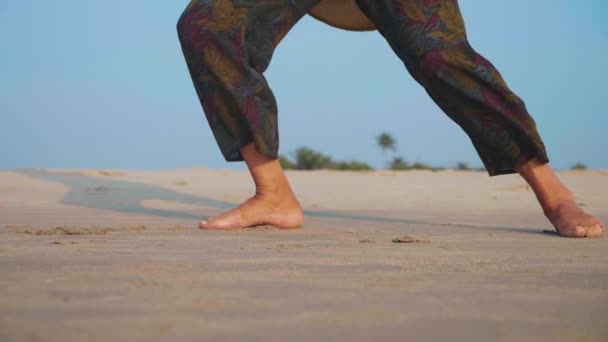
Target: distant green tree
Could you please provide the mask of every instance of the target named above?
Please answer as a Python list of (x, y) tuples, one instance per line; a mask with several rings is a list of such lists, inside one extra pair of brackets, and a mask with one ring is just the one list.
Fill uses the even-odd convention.
[(373, 168), (368, 164), (364, 162), (354, 160), (352, 161), (333, 161), (331, 157), (306, 147), (300, 147), (294, 152), (295, 161), (292, 161), (284, 156), (279, 156), (279, 161), (284, 170), (292, 169), (303, 170), (315, 170), (319, 169), (340, 170), (365, 171), (373, 170)]
[(344, 161), (340, 162), (333, 162), (330, 168), (336, 170), (341, 170), (362, 171), (370, 171), (374, 169), (368, 164), (364, 162), (354, 161), (349, 161), (347, 162)]
[(587, 170), (587, 166), (581, 162), (577, 162), (576, 164), (572, 165), (570, 169), (573, 170)]
[(467, 163), (463, 162), (458, 162), (456, 166), (456, 169), (459, 170), (471, 170)]
[(376, 139), (378, 146), (382, 149), (386, 165), (388, 166), (388, 152), (391, 151), (396, 151), (396, 141), (389, 133), (383, 132), (381, 134), (376, 137)]
[(435, 167), (425, 163), (421, 162), (415, 162), (411, 165), (411, 169), (420, 170), (440, 171), (445, 169), (446, 168), (440, 167)]
[(395, 157), (390, 164), (390, 169), (393, 170), (407, 170), (411, 168), (411, 167), (404, 159), (400, 157)]
[(419, 161), (415, 162), (411, 165), (412, 170), (413, 169), (424, 170), (429, 170), (433, 169), (431, 166), (422, 162), (417, 162)]
[(306, 147), (299, 147), (295, 152), (295, 167), (300, 170), (327, 169), (331, 168), (332, 161), (330, 157)]
[(286, 157), (282, 155), (280, 155), (279, 158), (279, 162), (281, 166), (284, 170), (291, 170), (296, 169), (296, 165), (290, 160)]

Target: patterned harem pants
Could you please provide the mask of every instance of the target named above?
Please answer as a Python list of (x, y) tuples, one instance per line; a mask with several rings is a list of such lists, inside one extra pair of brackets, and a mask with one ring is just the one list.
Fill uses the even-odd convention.
[[(542, 163), (549, 161), (544, 145), (537, 131), (535, 122), (526, 110), (524, 102), (509, 89), (496, 68), (469, 45), (457, 0), (356, 0), (357, 4), (370, 19), (412, 76), (426, 91), (437, 105), (467, 133), (490, 176), (515, 173), (515, 166), (536, 156)], [(269, 64), (275, 48), (288, 32), (319, 0), (192, 0), (181, 15), (177, 24), (178, 35), (193, 83), (204, 112), (221, 151), (227, 161), (241, 161), (240, 148), (252, 141), (257, 151), (272, 158), (277, 158), (279, 141), (276, 100), (263, 74)]]

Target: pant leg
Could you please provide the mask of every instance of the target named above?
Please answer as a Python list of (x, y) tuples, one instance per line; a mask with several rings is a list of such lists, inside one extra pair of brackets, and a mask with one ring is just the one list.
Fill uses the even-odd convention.
[(501, 75), (489, 61), (474, 51), (467, 40), (465, 26), (456, 0), (356, 0), (357, 4), (373, 22), (394, 51), (404, 63), (409, 72), (424, 88), (437, 105), (468, 134), (490, 176), (515, 173), (515, 166), (536, 156), (542, 162), (549, 162), (544, 145), (537, 131), (535, 122), (526, 109), (524, 102), (508, 88)]
[(192, 0), (181, 15), (177, 24), (178, 35), (184, 56), (198, 97), (208, 122), (224, 158), (228, 161), (243, 161), (239, 149), (252, 141), (259, 152), (273, 158), (277, 157), (279, 140), (277, 118), (277, 106), (275, 98), (263, 74), (269, 64), (275, 48), (292, 26), (320, 0)]

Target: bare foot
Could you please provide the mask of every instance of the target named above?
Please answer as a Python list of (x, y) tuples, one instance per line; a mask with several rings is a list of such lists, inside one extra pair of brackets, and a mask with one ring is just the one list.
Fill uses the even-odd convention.
[(561, 236), (568, 237), (600, 237), (606, 229), (604, 225), (594, 217), (586, 213), (578, 206), (574, 195), (559, 179), (548, 163), (544, 163), (535, 158), (533, 158), (528, 161), (518, 166), (517, 170), (533, 189), (538, 200), (546, 216)]
[(256, 191), (254, 196), (246, 201), (236, 208), (222, 214), (200, 222), (199, 227), (203, 229), (236, 229), (266, 224), (285, 229), (290, 228), (297, 228), (301, 226), (303, 219), (302, 210), (290, 186), (277, 158), (270, 158), (258, 152), (252, 142), (241, 148), (241, 153), (247, 165), (255, 184)]
[(585, 237), (600, 237), (606, 229), (602, 223), (594, 217), (586, 213), (578, 206), (574, 200), (568, 200), (548, 209), (544, 210), (545, 214), (561, 236), (568, 237), (582, 238)]
[(205, 221), (200, 222), (199, 227), (202, 229), (225, 229), (223, 230), (236, 229), (267, 224), (283, 229), (294, 228), (298, 228), (302, 225), (303, 217), (301, 208), (295, 197), (287, 198), (274, 198), (270, 196), (259, 195), (255, 195), (236, 208), (217, 216), (211, 218)]

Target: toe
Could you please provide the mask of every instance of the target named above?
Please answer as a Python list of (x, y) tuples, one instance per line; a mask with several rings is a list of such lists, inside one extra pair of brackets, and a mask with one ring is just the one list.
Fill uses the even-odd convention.
[(589, 228), (587, 232), (587, 237), (590, 237), (595, 238), (600, 237), (603, 233), (603, 231), (601, 225), (597, 224)]
[(233, 218), (228, 217), (228, 218), (217, 219), (213, 220), (200, 221), (199, 226), (201, 229), (220, 230), (229, 230), (236, 229), (240, 228), (238, 222)]
[(600, 237), (603, 233), (605, 229), (600, 221), (595, 218), (591, 217), (587, 225), (587, 237)]
[(569, 229), (560, 230), (560, 233), (562, 236), (574, 238), (582, 238), (586, 236), (587, 235), (586, 230), (582, 227), (578, 225), (574, 227)]

